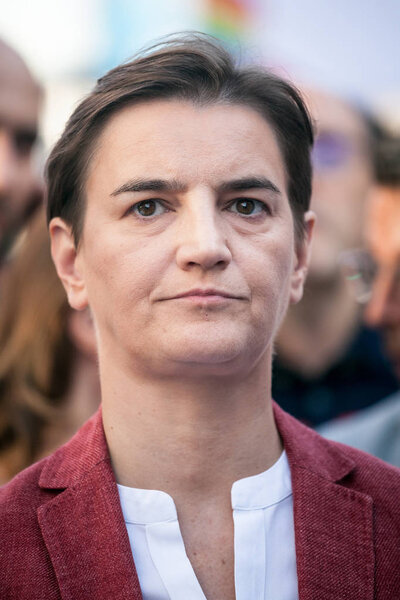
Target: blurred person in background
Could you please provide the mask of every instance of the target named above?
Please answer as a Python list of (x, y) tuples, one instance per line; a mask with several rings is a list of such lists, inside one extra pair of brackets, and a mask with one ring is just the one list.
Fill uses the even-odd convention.
[(42, 92), (39, 85), (34, 79), (20, 56), (0, 39), (0, 266), (2, 265), (15, 238), (22, 226), (42, 200), (42, 183), (34, 164), (33, 153), (38, 135), (38, 123)]
[(58, 278), (50, 255), (49, 238), (43, 213), (41, 209), (32, 219), (4, 277), (0, 310), (0, 483), (4, 483), (22, 469), (55, 449), (67, 440), (96, 409), (99, 402), (99, 390), (94, 329), (88, 310), (81, 312), (74, 311), (69, 308), (64, 290)]
[[(368, 300), (364, 316), (368, 325), (379, 328), (382, 332), (385, 348), (400, 383), (400, 137), (386, 141), (382, 146), (378, 163), (377, 182), (371, 194), (366, 215), (365, 234), (365, 249), (354, 249), (344, 253), (342, 262), (354, 291), (359, 298)], [(359, 448), (395, 465), (400, 467), (400, 390), (389, 397), (351, 417), (327, 424), (320, 429), (320, 433), (331, 439)]]
[(398, 386), (382, 350), (378, 334), (361, 324), (360, 306), (349, 292), (345, 278), (340, 268), (338, 257), (345, 249), (359, 247), (362, 243), (364, 213), (367, 199), (373, 183), (375, 148), (381, 133), (374, 121), (342, 100), (316, 90), (310, 90), (305, 94), (316, 123), (317, 137), (313, 152), (313, 165), (314, 169), (312, 205), (317, 217), (311, 262), (302, 303), (290, 308), (278, 336), (277, 353), (274, 364), (273, 396), (284, 409), (311, 425), (316, 425), (344, 413), (357, 410), (372, 404), (394, 391)]

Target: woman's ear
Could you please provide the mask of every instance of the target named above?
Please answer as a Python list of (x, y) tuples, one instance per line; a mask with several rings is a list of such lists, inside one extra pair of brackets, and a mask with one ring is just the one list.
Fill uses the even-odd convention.
[(291, 304), (295, 304), (300, 301), (302, 297), (308, 268), (311, 255), (311, 249), (313, 232), (316, 220), (316, 217), (313, 211), (307, 211), (304, 216), (304, 237), (300, 242), (296, 243), (295, 251), (296, 255), (295, 260), (295, 267), (292, 274), (290, 301)]
[(49, 230), (51, 241), (51, 253), (59, 277), (66, 291), (69, 303), (71, 307), (77, 310), (82, 310), (88, 306), (88, 301), (84, 279), (81, 274), (80, 263), (81, 263), (79, 249), (76, 248), (71, 228), (65, 221), (58, 217), (52, 219), (49, 226)]

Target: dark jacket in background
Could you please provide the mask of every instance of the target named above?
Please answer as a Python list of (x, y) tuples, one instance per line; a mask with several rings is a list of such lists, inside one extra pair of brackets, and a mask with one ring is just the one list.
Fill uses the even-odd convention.
[(283, 409), (306, 424), (313, 427), (346, 414), (354, 413), (374, 404), (398, 390), (398, 382), (384, 354), (378, 332), (362, 326), (344, 354), (325, 371), (314, 377), (305, 377), (286, 365), (279, 355), (279, 348), (273, 364), (272, 396)]

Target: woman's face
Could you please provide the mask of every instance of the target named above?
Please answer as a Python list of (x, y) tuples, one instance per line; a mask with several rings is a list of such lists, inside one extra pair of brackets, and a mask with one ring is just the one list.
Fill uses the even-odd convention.
[(82, 238), (74, 266), (79, 285), (69, 289), (70, 303), (78, 309), (90, 305), (97, 329), (100, 358), (130, 369), (151, 371), (155, 374), (236, 373), (251, 369), (263, 356), (270, 356), (272, 342), (290, 301), (297, 301), (301, 296), (308, 252), (296, 249), (292, 214), (287, 196), (285, 167), (273, 130), (258, 113), (247, 107), (218, 104), (198, 107), (188, 102), (172, 100), (148, 102), (127, 107), (111, 118), (102, 134), (89, 170), (86, 191), (87, 204)]

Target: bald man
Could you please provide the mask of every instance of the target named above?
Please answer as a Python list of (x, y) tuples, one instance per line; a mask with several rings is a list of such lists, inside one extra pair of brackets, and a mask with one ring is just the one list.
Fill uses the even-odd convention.
[(42, 94), (39, 86), (32, 76), (22, 59), (12, 48), (0, 40), (0, 264), (4, 259), (16, 234), (29, 215), (41, 200), (42, 192), (39, 176), (34, 167), (32, 157), (37, 136), (39, 112)]

